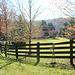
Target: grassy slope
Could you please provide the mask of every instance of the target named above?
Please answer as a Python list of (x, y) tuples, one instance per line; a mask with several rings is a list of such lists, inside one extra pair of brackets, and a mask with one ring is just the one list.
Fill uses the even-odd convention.
[(46, 39), (38, 40), (33, 40), (32, 43), (40, 42), (41, 43), (55, 43), (60, 42), (69, 41), (69, 39), (63, 38), (57, 37), (59, 38), (53, 39), (48, 39), (44, 40)]
[[(74, 75), (75, 71), (75, 69), (74, 71), (75, 66), (73, 66), (69, 65), (68, 61), (69, 63), (69, 59), (55, 59), (57, 63), (56, 65), (52, 65), (49, 63), (53, 60), (51, 59), (44, 59), (44, 58), (40, 60), (42, 61), (38, 62), (40, 63), (35, 66), (36, 60), (36, 58), (25, 58), (27, 59), (23, 58), (22, 58), (18, 60), (10, 59), (11, 58), (6, 58), (5, 59), (4, 54), (0, 54), (0, 75)], [(62, 42), (66, 40), (68, 41), (68, 39), (64, 39), (60, 38), (59, 41), (57, 40), (48, 40), (50, 39), (44, 40), (37, 40), (32, 42), (34, 43), (39, 41), (43, 43), (44, 42), (50, 42), (48, 41), (52, 42)], [(8, 57), (10, 57), (9, 55)]]

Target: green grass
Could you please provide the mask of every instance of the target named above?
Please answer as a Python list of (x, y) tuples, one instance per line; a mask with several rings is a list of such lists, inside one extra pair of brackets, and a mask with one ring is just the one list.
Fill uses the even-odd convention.
[[(24, 58), (26, 57), (19, 57), (19, 59), (17, 60), (15, 60), (15, 56), (9, 56), (8, 54), (8, 57), (5, 57), (5, 55), (0, 53), (0, 75), (74, 75), (75, 73), (75, 65), (71, 66), (73, 65), (70, 65), (69, 61), (71, 60), (67, 59), (55, 59), (56, 63), (57, 64), (52, 65), (52, 63), (51, 65), (52, 59), (50, 58), (46, 59), (48, 58), (41, 58), (39, 63), (37, 65), (37, 58), (32, 58), (28, 57)], [(39, 40), (33, 40), (32, 43), (41, 42), (42, 43), (46, 43), (44, 42), (48, 43), (50, 42), (53, 43), (66, 41), (70, 41), (67, 39), (63, 38), (59, 38), (57, 39), (53, 39)], [(61, 44), (60, 46), (62, 46)], [(69, 46), (68, 44), (67, 46)], [(74, 61), (75, 63), (75, 60)]]
[[(42, 59), (40, 63), (39, 61), (39, 64), (35, 66), (36, 60), (35, 58), (25, 58), (27, 59), (23, 58), (16, 60), (4, 57), (4, 54), (3, 54), (1, 55), (0, 56), (0, 75), (11, 75), (9, 74), (14, 75), (74, 75), (75, 71), (75, 69), (74, 71), (75, 66), (72, 66), (66, 63), (66, 64), (63, 63), (64, 61), (64, 59), (59, 61), (60, 62), (54, 65), (51, 65), (50, 63), (51, 61), (47, 59), (43, 59)], [(65, 61), (66, 62), (67, 62), (67, 58)], [(46, 61), (47, 60), (47, 63)]]

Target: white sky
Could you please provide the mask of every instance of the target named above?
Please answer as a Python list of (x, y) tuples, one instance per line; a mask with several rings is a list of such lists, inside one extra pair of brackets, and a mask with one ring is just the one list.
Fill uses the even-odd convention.
[[(74, 4), (75, 7), (75, 0), (37, 0), (38, 2), (35, 3), (36, 5), (35, 4), (33, 8), (35, 12), (39, 5), (41, 5), (41, 9), (40, 10), (44, 8), (46, 8), (45, 10), (42, 10), (43, 12), (39, 16), (37, 16), (35, 20), (45, 20), (45, 19), (54, 19), (55, 18), (63, 17), (64, 18), (64, 17), (68, 17), (63, 14), (57, 7), (58, 4), (58, 7), (60, 7), (60, 2), (59, 1), (64, 1), (64, 3), (66, 5), (65, 1), (67, 1), (70, 2), (70, 4)], [(20, 4), (22, 1), (25, 1), (23, 2), (24, 3), (24, 7), (27, 9), (25, 5), (27, 5), (27, 4), (25, 4), (28, 0), (19, 0), (20, 1)], [(17, 6), (17, 0), (12, 0), (14, 4)], [(54, 1), (57, 1), (57, 5), (55, 5)], [(34, 13), (32, 15), (33, 15)], [(35, 1), (35, 0), (34, 0)], [(47, 7), (47, 8), (46, 7)], [(28, 11), (28, 10), (27, 10)], [(75, 11), (75, 10), (74, 10)]]
[[(63, 13), (59, 8), (58, 10), (57, 6), (60, 7), (60, 6), (64, 8), (61, 9), (63, 9), (66, 7), (62, 6), (61, 6), (60, 2), (61, 3), (60, 1), (63, 1), (64, 5), (69, 7), (69, 8), (73, 9), (71, 8), (72, 7), (67, 5), (69, 5), (72, 4), (75, 8), (75, 1), (75, 0), (45, 0), (45, 5), (49, 5), (49, 6), (45, 11), (45, 12), (40, 15), (44, 16), (45, 17), (40, 17), (37, 19), (52, 19), (61, 17), (65, 18), (69, 16), (66, 15), (64, 14)], [(58, 2), (57, 3), (57, 5), (55, 5), (54, 1)], [(70, 3), (68, 4), (66, 2), (66, 1)], [(73, 11), (75, 11), (75, 9), (74, 7)], [(67, 10), (62, 10), (65, 12)], [(74, 12), (74, 13), (75, 13), (75, 12)]]

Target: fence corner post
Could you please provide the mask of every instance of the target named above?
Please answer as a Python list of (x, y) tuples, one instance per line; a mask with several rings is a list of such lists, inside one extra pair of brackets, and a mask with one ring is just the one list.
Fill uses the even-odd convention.
[(16, 59), (18, 59), (18, 48), (17, 44), (15, 44), (16, 48)]
[(40, 55), (39, 51), (40, 53), (39, 44), (41, 43), (37, 42), (37, 62), (41, 61), (40, 60), (40, 56), (39, 58)]
[(73, 65), (73, 39), (70, 39), (70, 64)]

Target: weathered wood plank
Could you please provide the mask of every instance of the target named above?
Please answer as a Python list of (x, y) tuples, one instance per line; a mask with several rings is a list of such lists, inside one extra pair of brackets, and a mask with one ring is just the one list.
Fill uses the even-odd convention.
[[(28, 48), (17, 48), (20, 49), (30, 49)], [(38, 48), (30, 48), (34, 50)]]
[[(54, 48), (55, 49), (70, 49), (70, 47), (55, 47)], [(53, 48), (53, 47), (41, 47), (40, 49), (42, 50), (51, 49)]]
[[(54, 54), (70, 54), (70, 51), (60, 51), (58, 52), (54, 52)], [(41, 54), (52, 54), (52, 52), (38, 52)], [(75, 52), (74, 51), (74, 53), (75, 53)]]
[[(70, 56), (54, 56), (54, 58), (70, 58)], [(53, 56), (40, 56), (40, 58), (53, 58)]]
[(37, 57), (37, 55), (17, 55), (19, 56), (30, 57)]
[(8, 53), (6, 54), (9, 55), (16, 56), (16, 54), (12, 54)]

